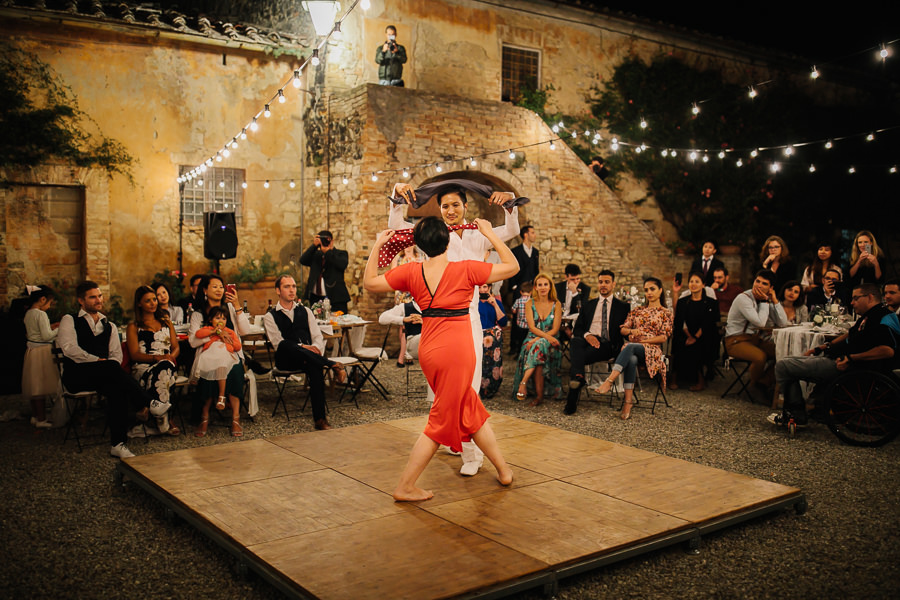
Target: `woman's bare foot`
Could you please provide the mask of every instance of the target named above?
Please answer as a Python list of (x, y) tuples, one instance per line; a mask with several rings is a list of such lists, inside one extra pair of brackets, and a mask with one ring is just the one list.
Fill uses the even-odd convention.
[(394, 500), (398, 502), (409, 501), (411, 502), (428, 500), (432, 498), (434, 495), (432, 491), (424, 490), (417, 487), (413, 487), (409, 489), (405, 489), (398, 487), (393, 493)]
[(509, 486), (513, 481), (513, 474), (512, 470), (508, 467), (499, 472), (498, 470), (497, 479), (501, 485), (505, 486)]

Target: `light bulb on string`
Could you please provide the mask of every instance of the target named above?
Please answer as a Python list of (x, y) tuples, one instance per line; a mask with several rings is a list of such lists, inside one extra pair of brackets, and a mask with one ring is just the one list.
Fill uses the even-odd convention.
[(675, 150), (671, 150), (670, 152), (670, 156), (674, 158), (675, 156), (676, 158), (677, 152)]
[(473, 168), (477, 166), (477, 163), (474, 157), (470, 157), (469, 163), (472, 168), (473, 166)]
[(701, 160), (705, 163), (708, 163), (709, 159), (709, 155), (704, 153)]
[(776, 162), (772, 162), (770, 166), (770, 170), (774, 173), (776, 173), (780, 171), (780, 163)]
[(887, 47), (883, 44), (882, 44), (880, 49), (878, 53), (878, 58), (880, 58), (883, 63), (886, 59), (890, 54), (890, 53)]
[(371, 175), (371, 181), (376, 182), (378, 181), (378, 179), (377, 175), (373, 172)]
[(794, 150), (793, 146), (786, 146), (783, 151), (784, 155), (789, 157), (793, 155), (794, 151)]
[(874, 132), (869, 134), (866, 137), (866, 141), (872, 142), (875, 138)]
[(750, 86), (749, 89), (748, 96), (752, 99), (754, 99), (758, 94), (757, 90), (752, 86)]
[(222, 154), (225, 158), (226, 158), (230, 156), (230, 151), (227, 147), (223, 149)]
[(725, 151), (721, 151), (717, 154), (720, 159), (724, 159), (726, 156), (726, 155)]
[(410, 175), (408, 168), (404, 168), (402, 173), (402, 177), (407, 179), (411, 176)]
[(646, 129), (648, 126), (648, 124), (646, 120), (642, 117), (641, 116), (640, 126), (642, 129)]
[(293, 87), (298, 90), (301, 86), (300, 71), (301, 70), (297, 69), (293, 71), (293, 77), (292, 81)]
[(554, 142), (550, 142), (549, 146), (550, 150), (555, 150), (556, 146)]
[(514, 151), (510, 150), (508, 155), (511, 160), (514, 160), (516, 157), (516, 155)]
[(205, 173), (206, 172), (208, 168), (204, 162), (203, 164), (201, 164), (199, 168), (201, 173)]
[(198, 179), (197, 184), (198, 186), (202, 186), (204, 185), (204, 181), (201, 177), (200, 179)]
[(667, 149), (663, 149), (661, 152), (661, 155), (665, 158), (666, 156), (667, 158), (669, 153)]
[(289, 185), (290, 188), (293, 189), (296, 187), (296, 184), (294, 180), (290, 180)]
[(816, 172), (816, 168), (814, 164), (810, 164), (809, 168), (809, 172), (812, 173)]
[(597, 145), (600, 139), (601, 138), (595, 137), (592, 140), (592, 144), (595, 145)]
[(590, 131), (589, 130), (585, 130), (584, 135), (585, 137), (589, 137), (590, 133)]
[(269, 118), (271, 115), (270, 109), (270, 105), (269, 104), (265, 104), (265, 106), (263, 114), (265, 118)]
[(815, 65), (812, 68), (810, 75), (813, 80), (817, 79), (821, 75), (820, 74)]
[(237, 139), (236, 137), (232, 139), (231, 146), (232, 149), (236, 149), (238, 148), (238, 144)]
[(265, 180), (263, 186), (265, 189), (269, 189), (270, 185), (269, 180)]
[(698, 156), (696, 151), (692, 151), (689, 155), (689, 157), (691, 161), (695, 161), (697, 159), (697, 155)]
[(642, 142), (639, 148), (642, 151), (646, 151), (647, 149), (646, 143)]
[(560, 129), (565, 128), (563, 121), (560, 121), (557, 125)]
[(218, 153), (218, 151), (215, 157), (216, 162), (222, 162), (222, 157), (221, 153)]
[(897, 167), (895, 166), (893, 166), (889, 168), (889, 173), (892, 174), (896, 174), (897, 172)]
[(852, 167), (849, 167), (848, 172), (850, 174), (855, 174), (856, 172), (856, 170), (854, 166), (850, 166)]
[(558, 133), (559, 131), (559, 126), (557, 125), (553, 125), (552, 129), (553, 133)]
[(575, 131), (573, 131), (571, 135), (572, 138), (577, 138), (578, 133)]
[(831, 140), (827, 140), (824, 146), (827, 149), (831, 149), (833, 146), (833, 144)]
[(440, 164), (436, 164), (435, 167), (435, 171), (439, 173), (443, 171), (443, 169), (441, 165)]
[(212, 167), (213, 165), (213, 160), (211, 159), (207, 159), (204, 164), (208, 167)]
[(278, 92), (278, 102), (282, 104), (286, 102), (286, 98), (283, 92), (283, 89), (279, 89)]
[(241, 184), (242, 189), (247, 189), (248, 185), (249, 184), (245, 181), (244, 180)]
[(347, 185), (348, 183), (348, 179), (346, 175), (345, 175), (343, 176), (342, 177), (342, 184)]
[(242, 140), (246, 140), (247, 138), (246, 128), (243, 128), (240, 135), (240, 139)]
[(312, 50), (312, 54), (310, 59), (310, 63), (314, 66), (318, 66), (320, 63), (319, 55), (318, 52), (318, 48), (315, 48)]
[(258, 131), (259, 126), (257, 121), (257, 117), (253, 117), (253, 118), (249, 126), (249, 129), (254, 132)]
[(739, 167), (740, 167), (744, 164), (743, 163), (742, 159), (738, 159), (736, 162), (736, 166)]
[(332, 33), (332, 38), (339, 41), (342, 37), (341, 25), (341, 21), (336, 21)]
[(755, 149), (750, 152), (750, 156), (754, 158), (758, 156), (758, 151), (759, 150)]
[(225, 186), (225, 181), (223, 180), (221, 180), (218, 185), (220, 188), (224, 188)]
[(371, 4), (370, 0), (361, 0), (360, 5), (362, 9), (367, 11), (371, 8)]
[(697, 103), (693, 103), (691, 111), (693, 115), (697, 116), (700, 112), (700, 109)]
[(635, 153), (639, 154), (642, 152), (643, 148), (641, 147), (636, 147), (634, 150)]

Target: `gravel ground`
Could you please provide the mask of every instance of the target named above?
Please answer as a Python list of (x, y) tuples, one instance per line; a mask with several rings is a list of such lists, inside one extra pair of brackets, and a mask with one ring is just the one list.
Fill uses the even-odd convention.
[[(513, 401), (510, 376), (495, 399), (486, 401), (487, 409), (638, 448), (800, 488), (807, 496), (809, 509), (802, 517), (788, 510), (705, 536), (699, 556), (686, 554), (679, 545), (561, 581), (557, 599), (616, 598), (897, 598), (900, 579), (899, 440), (877, 450), (844, 446), (822, 425), (814, 425), (791, 439), (765, 422), (768, 407), (718, 396), (726, 384), (718, 379), (704, 393), (669, 392), (671, 408), (660, 407), (655, 415), (637, 408), (628, 423), (604, 403), (584, 400), (576, 416), (563, 416), (561, 402), (548, 402), (535, 409)], [(0, 479), (4, 484), (0, 515), (4, 542), (0, 547), (0, 595), (11, 598), (279, 598), (279, 592), (254, 576), (244, 581), (235, 576), (231, 557), (183, 522), (166, 520), (162, 505), (135, 486), (117, 487), (112, 482), (114, 463), (105, 444), (77, 453), (71, 441), (62, 447), (60, 431), (35, 431), (24, 419), (0, 423)], [(332, 408), (331, 425), (341, 427), (425, 414), (425, 401), (407, 398), (404, 371), (387, 362), (375, 371), (393, 394), (389, 403), (372, 393), (363, 396), (360, 410), (346, 404)], [(272, 383), (260, 384), (261, 412), (254, 423), (245, 422), (244, 440), (313, 430), (310, 418), (268, 417), (275, 398)], [(134, 440), (130, 447), (139, 454), (232, 442), (226, 427), (211, 427), (211, 434), (203, 440), (188, 436)], [(28, 411), (27, 403), (17, 396), (0, 397), (0, 414), (11, 410)], [(517, 596), (529, 600), (543, 597), (537, 590)]]

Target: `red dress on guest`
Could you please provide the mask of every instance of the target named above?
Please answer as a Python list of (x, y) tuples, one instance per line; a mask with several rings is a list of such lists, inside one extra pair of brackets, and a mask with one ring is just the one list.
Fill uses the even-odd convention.
[[(423, 326), (419, 350), (419, 362), (435, 396), (424, 434), (436, 443), (443, 444), (458, 452), (462, 449), (461, 443), (471, 441), (471, 435), (479, 430), (490, 416), (471, 384), (478, 357), (473, 346), (471, 322), (468, 312), (474, 288), (486, 282), (491, 272), (492, 264), (475, 261), (449, 262), (435, 290), (430, 291), (424, 277), (423, 263), (407, 263), (389, 271), (384, 275), (392, 289), (410, 292), (423, 311)], [(427, 317), (428, 308), (465, 312), (459, 316)]]

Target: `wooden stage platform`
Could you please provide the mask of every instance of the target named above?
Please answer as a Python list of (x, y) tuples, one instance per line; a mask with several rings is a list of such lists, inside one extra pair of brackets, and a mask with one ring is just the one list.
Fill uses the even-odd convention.
[(495, 413), (491, 422), (516, 479), (510, 489), (501, 488), (488, 461), (475, 478), (459, 476), (460, 459), (439, 450), (420, 480), (420, 486), (435, 491), (434, 499), (416, 504), (394, 503), (390, 495), (426, 419), (422, 417), (134, 457), (120, 462), (117, 473), (140, 486), (237, 558), (239, 569), (252, 569), (290, 597), (336, 599), (499, 597), (540, 586), (552, 594), (558, 579), (676, 543), (697, 544), (703, 534), (770, 512), (793, 507), (801, 513), (807, 503), (800, 490), (660, 455)]

